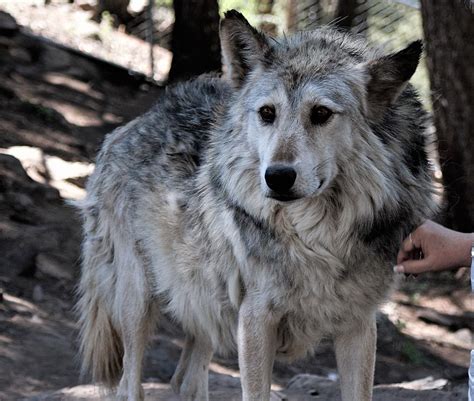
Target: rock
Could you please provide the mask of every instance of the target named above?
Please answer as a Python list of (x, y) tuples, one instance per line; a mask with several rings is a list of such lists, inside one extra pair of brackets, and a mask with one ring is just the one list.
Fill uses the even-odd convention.
[(68, 266), (58, 258), (52, 255), (44, 253), (40, 253), (35, 257), (35, 262), (37, 271), (57, 279), (73, 280), (73, 275)]
[[(23, 157), (23, 154), (18, 155), (18, 158), (10, 153), (17, 149), (29, 149), (30, 147), (22, 146), (24, 147), (12, 147), (7, 150), (2, 150), (3, 153), (0, 153), (0, 191), (6, 194), (5, 199), (9, 201), (16, 210), (22, 210), (29, 209), (33, 206), (33, 202), (32, 198), (39, 200), (55, 201), (60, 199), (60, 195), (58, 190), (50, 186), (34, 180), (28, 175), (27, 170), (30, 169), (34, 174), (37, 171), (32, 168), (41, 164), (34, 159), (35, 163), (27, 159), (21, 161), (18, 159)], [(34, 147), (30, 149), (36, 150)]]
[(316, 386), (321, 387), (333, 387), (336, 381), (329, 378), (324, 377), (316, 375), (308, 374), (299, 374), (295, 376), (288, 382), (287, 389), (310, 389)]
[(387, 387), (395, 387), (416, 390), (435, 390), (444, 388), (449, 382), (445, 379), (435, 379), (430, 376), (425, 378), (409, 382), (404, 382), (396, 384), (390, 385), (383, 385), (378, 387), (384, 388)]
[[(94, 167), (91, 163), (75, 161), (70, 161), (64, 160), (59, 157), (46, 154), (42, 149), (36, 147), (26, 146), (14, 146), (4, 150), (4, 153), (16, 157), (21, 163), (28, 175), (34, 180), (36, 187), (34, 191), (35, 198), (43, 200), (52, 201), (60, 199), (61, 193), (68, 198), (72, 198), (77, 199), (85, 196), (85, 191), (74, 183), (75, 182), (83, 186), (87, 178), (92, 172)], [(73, 176), (77, 181), (69, 181)], [(54, 115), (54, 119), (59, 116)], [(77, 196), (74, 196), (75, 192)]]
[(38, 284), (34, 286), (33, 290), (32, 297), (35, 302), (39, 302), (43, 301), (44, 297), (44, 292), (41, 286), (41, 285)]
[(376, 388), (374, 392), (374, 401), (467, 401), (467, 385), (462, 391), (449, 391), (429, 390), (425, 391), (411, 390), (400, 388)]
[(216, 390), (224, 388), (229, 388), (240, 389), (241, 387), (240, 379), (238, 377), (234, 377), (229, 375), (221, 374), (217, 374), (213, 372), (209, 372), (209, 387), (210, 391)]
[(299, 374), (291, 379), (288, 384), (286, 389), (291, 393), (300, 393), (314, 397), (322, 397), (325, 399), (331, 399), (328, 397), (334, 397), (339, 391), (339, 384), (333, 380), (320, 376), (308, 374)]
[(19, 30), (18, 24), (16, 22), (15, 18), (6, 12), (0, 11), (0, 34), (7, 35), (11, 35), (15, 33)]
[[(410, 382), (406, 382), (397, 384), (376, 386), (374, 390), (374, 401), (466, 401), (467, 390), (467, 386), (462, 387), (449, 391), (439, 391), (447, 385), (447, 380), (443, 379), (434, 380), (431, 376), (423, 379)], [(283, 392), (287, 395), (288, 400), (302, 401), (306, 401), (319, 397), (327, 401), (340, 401), (339, 388), (339, 384), (324, 377), (306, 374), (300, 374), (291, 379), (287, 387)]]
[(288, 400), (307, 400), (301, 396), (308, 397), (308, 400), (316, 398), (320, 398), (326, 400), (336, 400), (340, 391), (338, 383), (325, 377), (308, 374), (299, 374), (290, 380), (287, 387), (284, 391), (287, 395)]
[(456, 331), (454, 334), (458, 340), (462, 343), (466, 344), (471, 344), (473, 341), (473, 335), (470, 330), (471, 329), (465, 328), (464, 328)]
[(4, 176), (7, 182), (6, 186), (11, 183), (17, 181), (31, 181), (30, 177), (28, 176), (21, 163), (18, 159), (13, 156), (4, 153), (0, 153), (0, 175)]

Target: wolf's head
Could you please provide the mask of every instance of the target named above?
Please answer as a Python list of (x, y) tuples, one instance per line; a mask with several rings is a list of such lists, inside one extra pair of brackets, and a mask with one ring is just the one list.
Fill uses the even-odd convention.
[(388, 109), (397, 99), (416, 69), (422, 48), (421, 42), (415, 42), (400, 52), (384, 56), (361, 41), (342, 33), (327, 29), (301, 33), (278, 41), (268, 37), (254, 29), (241, 14), (235, 11), (229, 11), (222, 22), (220, 32), (226, 75), (236, 89), (238, 98), (237, 117), (251, 151), (258, 155), (260, 187), (265, 197), (285, 201), (318, 195), (331, 185), (340, 172), (366, 148), (377, 148), (379, 140), (369, 127), (383, 120)]

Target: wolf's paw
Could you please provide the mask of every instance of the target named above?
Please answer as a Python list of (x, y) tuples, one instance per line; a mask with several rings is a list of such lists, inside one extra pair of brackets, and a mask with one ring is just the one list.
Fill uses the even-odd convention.
[(119, 388), (114, 399), (116, 400), (114, 401), (144, 401), (145, 396), (143, 388), (141, 386), (135, 391), (131, 392), (131, 394)]
[(187, 392), (181, 392), (180, 395), (182, 401), (209, 401), (208, 394), (201, 394), (193, 392), (189, 392), (185, 391)]
[(179, 394), (182, 401), (209, 401), (208, 394), (208, 385), (207, 381), (201, 381), (196, 378), (189, 380), (184, 380), (181, 378), (179, 386), (178, 385), (179, 380), (177, 379), (171, 382), (172, 389), (178, 394)]
[(144, 401), (144, 395), (139, 395), (131, 397), (130, 397), (126, 395), (117, 395), (115, 398), (116, 401)]
[(180, 389), (183, 382), (183, 375), (176, 372), (173, 376), (170, 382), (171, 387), (173, 391), (177, 394), (180, 394)]

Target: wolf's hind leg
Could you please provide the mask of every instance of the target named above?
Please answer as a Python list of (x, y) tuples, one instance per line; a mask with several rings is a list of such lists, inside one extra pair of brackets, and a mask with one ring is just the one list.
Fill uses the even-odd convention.
[(178, 364), (172, 378), (170, 383), (173, 390), (177, 393), (179, 393), (181, 385), (182, 385), (184, 376), (188, 365), (194, 342), (193, 336), (186, 335), (185, 341), (183, 347)]
[(183, 401), (208, 401), (208, 374), (209, 364), (212, 357), (213, 351), (212, 345), (210, 339), (206, 336), (201, 336), (195, 337), (187, 334), (181, 356), (178, 365), (171, 381), (172, 389), (180, 395)]
[(373, 382), (375, 362), (376, 338), (376, 330), (375, 315), (367, 321), (357, 323), (353, 329), (336, 337), (334, 342), (338, 369), (340, 377), (341, 387), (342, 401), (372, 401)]
[(154, 326), (155, 319), (157, 312), (154, 311), (155, 307), (151, 304), (140, 311), (135, 310), (136, 315), (129, 313), (124, 313), (120, 324), (124, 351), (123, 360), (123, 373), (117, 391), (117, 401), (144, 401), (144, 396), (143, 389), (141, 385), (143, 358), (148, 338)]

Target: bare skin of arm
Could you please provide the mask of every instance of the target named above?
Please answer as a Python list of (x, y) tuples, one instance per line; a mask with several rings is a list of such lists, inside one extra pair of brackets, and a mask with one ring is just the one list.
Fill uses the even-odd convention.
[[(439, 271), (463, 267), (471, 265), (471, 249), (474, 239), (474, 233), (462, 233), (448, 229), (438, 224), (428, 220), (421, 225), (408, 237), (403, 242), (397, 257), (397, 264), (394, 268), (394, 272), (416, 274), (431, 271)], [(421, 259), (415, 256), (421, 251)]]

